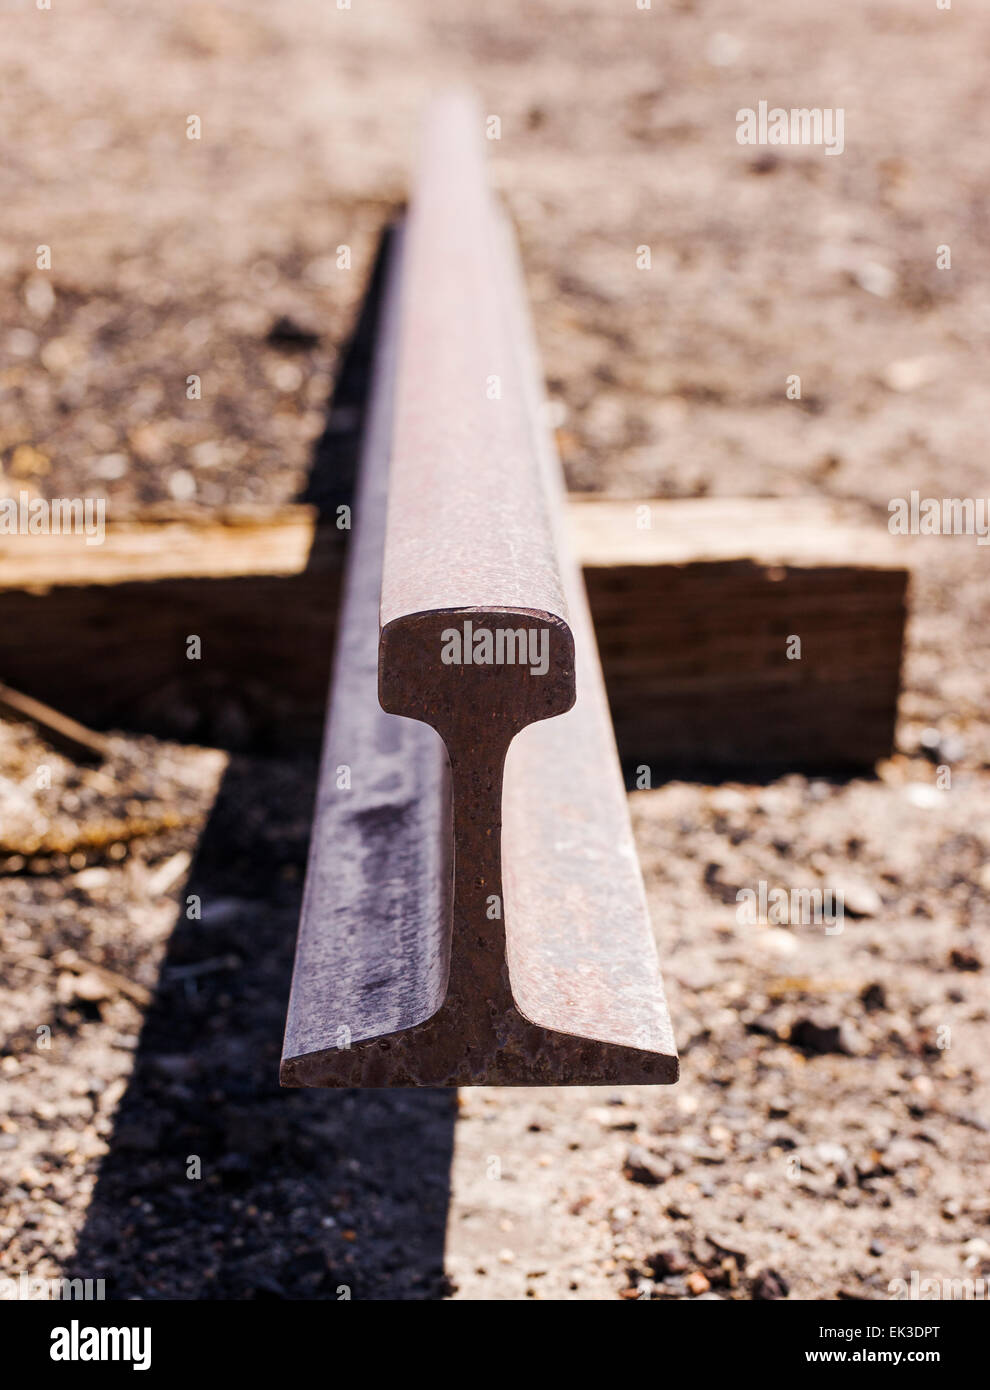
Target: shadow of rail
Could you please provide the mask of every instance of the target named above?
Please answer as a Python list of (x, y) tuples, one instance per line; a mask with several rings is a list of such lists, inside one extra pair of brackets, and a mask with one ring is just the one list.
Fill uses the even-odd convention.
[[(203, 1299), (306, 1298), (432, 1299), (444, 1293), (443, 1261), (456, 1100), (455, 1091), (283, 1091), (277, 1075), (315, 788), (316, 752), (298, 752), (279, 758), (236, 752), (228, 765), (194, 863), (115, 1123), (70, 1271), (73, 1278), (104, 1278), (109, 1298)], [(317, 446), (306, 496), (326, 517), (351, 496), (388, 233), (336, 385), (325, 432)], [(322, 560), (315, 554), (310, 563), (316, 577)]]
[(119, 1298), (340, 1298), (430, 1298), (442, 1293), (443, 1253), (454, 1116), (453, 1092), (285, 1092), (277, 1086), (277, 1071), (307, 841), (314, 772), (309, 761), (236, 756), (230, 762), (183, 899), (201, 919), (180, 913), (143, 1028), (134, 1066), (78, 1245), (71, 1276), (106, 1279), (108, 1296)]

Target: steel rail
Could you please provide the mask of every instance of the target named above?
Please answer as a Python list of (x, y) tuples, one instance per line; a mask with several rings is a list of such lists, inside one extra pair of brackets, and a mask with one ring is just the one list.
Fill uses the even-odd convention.
[[(488, 191), (480, 146), (480, 118), (468, 98), (453, 94), (434, 105), (428, 125), (422, 171), (409, 221), (391, 267), (347, 584), (282, 1068), (287, 1085), (605, 1084), (674, 1081), (678, 1066), (583, 584), (562, 543), (560, 466), (542, 421), (539, 376), (518, 264), (507, 229)], [(380, 708), (372, 709), (372, 641), (376, 641)], [(358, 770), (371, 799), (355, 805)], [(339, 788), (341, 765), (352, 766), (351, 788)], [(388, 511), (383, 544), (382, 497), (388, 472)]]

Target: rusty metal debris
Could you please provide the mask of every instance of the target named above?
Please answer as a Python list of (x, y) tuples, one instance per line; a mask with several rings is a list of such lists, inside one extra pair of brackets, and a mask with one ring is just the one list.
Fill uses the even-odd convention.
[(281, 1069), (282, 1084), (294, 1086), (660, 1083), (676, 1081), (678, 1066), (588, 610), (578, 569), (564, 553), (559, 532), (562, 486), (559, 464), (542, 421), (538, 373), (514, 245), (487, 189), (477, 115), (469, 99), (452, 94), (431, 110), (421, 179), (407, 224), (394, 235), (384, 299), (314, 827)]

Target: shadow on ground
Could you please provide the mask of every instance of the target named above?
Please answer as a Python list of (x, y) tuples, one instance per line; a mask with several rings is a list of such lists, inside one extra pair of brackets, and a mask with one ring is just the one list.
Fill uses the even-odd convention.
[[(315, 789), (316, 753), (274, 759), (247, 753), (232, 757), (202, 840), (139, 1043), (135, 1064), (79, 1240), (72, 1275), (105, 1280), (111, 1298), (314, 1298), (431, 1299), (444, 1293), (443, 1259), (456, 1093), (448, 1091), (283, 1091), (277, 1073)], [(305, 498), (326, 513), (351, 496), (381, 279), (381, 257), (340, 374)], [(188, 916), (190, 899), (199, 899), (200, 917)]]
[[(453, 1134), (454, 1093), (409, 1091), (285, 1092), (276, 1081), (313, 791), (312, 764), (238, 756), (230, 763), (186, 890), (202, 903), (201, 921), (180, 915), (142, 1033), (134, 1067), (78, 1245), (73, 1276), (106, 1279), (110, 1298), (339, 1298), (342, 1286), (355, 1298), (430, 1299), (443, 1291), (443, 1252)], [(117, 1257), (137, 1245), (142, 1259)], [(198, 1157), (201, 1177), (189, 1177)]]

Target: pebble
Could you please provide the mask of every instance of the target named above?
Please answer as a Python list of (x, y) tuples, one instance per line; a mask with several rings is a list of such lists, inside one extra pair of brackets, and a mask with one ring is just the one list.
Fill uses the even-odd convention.
[(111, 873), (105, 868), (97, 866), (82, 870), (73, 876), (73, 882), (76, 887), (87, 891), (104, 887), (111, 882)]
[(921, 809), (934, 809), (942, 804), (944, 793), (932, 784), (919, 782), (910, 782), (902, 789), (906, 798), (912, 805)]
[(886, 993), (883, 985), (878, 982), (871, 982), (861, 990), (859, 997), (866, 1011), (870, 1013), (881, 1011), (886, 1008)]
[(754, 938), (753, 945), (755, 950), (782, 957), (790, 957), (796, 954), (800, 948), (800, 944), (796, 937), (789, 931), (779, 927), (760, 930)]
[(197, 488), (195, 476), (189, 471), (184, 469), (177, 469), (172, 472), (168, 480), (168, 490), (174, 500), (181, 502), (191, 501), (195, 496)]
[(758, 1274), (752, 1286), (752, 1299), (757, 1300), (778, 1300), (785, 1299), (789, 1292), (789, 1286), (785, 1278), (773, 1269), (765, 1269)]
[(953, 764), (961, 761), (965, 753), (965, 745), (959, 735), (949, 732), (944, 732), (934, 728), (925, 728), (920, 737), (920, 746), (926, 757), (935, 764)]
[(885, 384), (891, 389), (898, 392), (909, 392), (935, 380), (939, 374), (939, 359), (930, 355), (895, 360), (884, 369), (882, 376)]
[(102, 977), (94, 971), (88, 971), (78, 975), (71, 972), (64, 972), (59, 975), (57, 983), (57, 994), (60, 1001), (69, 1004), (77, 1000), (84, 1002), (98, 1002), (110, 999), (113, 992)]
[(842, 1024), (821, 1023), (809, 1018), (803, 1018), (794, 1023), (790, 1029), (789, 1042), (793, 1046), (817, 1055), (832, 1053), (843, 1053), (846, 1049), (843, 1044)]
[(24, 289), (24, 298), (26, 306), (33, 316), (41, 320), (47, 320), (55, 306), (56, 296), (50, 278), (46, 275), (34, 275), (28, 280)]
[(129, 469), (128, 457), (121, 453), (113, 453), (104, 455), (96, 461), (92, 471), (95, 476), (104, 481), (115, 481), (125, 477)]
[(627, 1150), (622, 1173), (629, 1181), (648, 1186), (658, 1186), (674, 1175), (673, 1165), (666, 1160), (656, 1157), (640, 1146), (630, 1146)]
[(967, 972), (979, 971), (982, 967), (982, 961), (974, 952), (957, 948), (953, 948), (950, 954), (950, 965), (957, 970)]
[(855, 265), (852, 270), (853, 278), (861, 288), (878, 297), (889, 298), (894, 292), (898, 283), (897, 274), (888, 267), (879, 262), (868, 260)]
[(13, 477), (20, 479), (43, 476), (49, 472), (51, 465), (48, 456), (29, 444), (19, 444), (12, 452), (8, 466), (8, 470)]
[(879, 915), (883, 909), (882, 898), (872, 886), (859, 879), (833, 876), (831, 886), (836, 897), (841, 896), (844, 913), (855, 918), (871, 918)]

